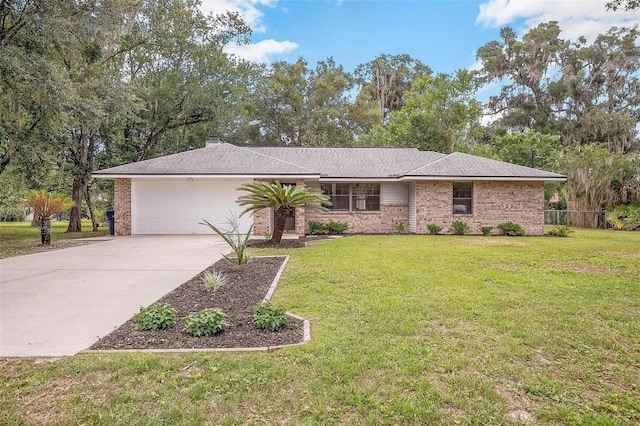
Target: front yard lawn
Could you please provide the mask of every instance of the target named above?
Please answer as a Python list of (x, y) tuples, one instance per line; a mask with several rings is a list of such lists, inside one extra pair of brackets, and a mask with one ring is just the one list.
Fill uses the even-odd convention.
[[(286, 251), (292, 256), (273, 300), (312, 322), (312, 343), (267, 354), (86, 354), (51, 362), (39, 360), (5, 360), (0, 367), (0, 424), (417, 424), (640, 424), (640, 237), (638, 233), (580, 229), (571, 238), (444, 236), (358, 236), (314, 243), (309, 248)], [(258, 250), (256, 254), (283, 253), (278, 250)]]
[(91, 223), (83, 220), (82, 227), (84, 231), (80, 233), (66, 233), (68, 222), (53, 222), (51, 226), (52, 247), (48, 248), (44, 248), (40, 246), (40, 227), (31, 227), (29, 222), (0, 222), (0, 257), (30, 254), (47, 249), (53, 249), (67, 246), (70, 240), (108, 235), (109, 229), (104, 227), (100, 228), (95, 232), (91, 231)]

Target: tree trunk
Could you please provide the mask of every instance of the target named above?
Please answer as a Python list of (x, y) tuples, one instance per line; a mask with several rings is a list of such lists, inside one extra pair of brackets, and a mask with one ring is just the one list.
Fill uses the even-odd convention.
[(43, 246), (47, 246), (51, 244), (51, 218), (49, 217), (40, 216), (41, 243)]
[(65, 232), (82, 232), (81, 217), (81, 210), (82, 202), (85, 197), (90, 176), (93, 159), (95, 140), (96, 135), (93, 130), (82, 127), (78, 130), (78, 135), (73, 135), (77, 140), (75, 144), (71, 149), (71, 158), (73, 166), (73, 177), (72, 198), (76, 205), (71, 210), (68, 228)]
[(81, 209), (82, 201), (85, 197), (85, 193), (86, 179), (79, 177), (75, 177), (73, 181), (72, 198), (76, 204), (70, 211), (69, 225), (66, 231), (67, 233), (72, 232), (82, 232), (81, 217)]
[(274, 227), (273, 234), (271, 240), (274, 244), (280, 244), (283, 234), (285, 226), (286, 220), (287, 215), (288, 216), (288, 207), (281, 207), (274, 212)]
[(94, 232), (98, 230), (98, 225), (95, 218), (94, 212), (91, 201), (90, 189), (90, 185), (87, 185), (86, 191), (85, 194), (85, 199), (89, 211), (90, 217), (92, 224), (92, 231)]

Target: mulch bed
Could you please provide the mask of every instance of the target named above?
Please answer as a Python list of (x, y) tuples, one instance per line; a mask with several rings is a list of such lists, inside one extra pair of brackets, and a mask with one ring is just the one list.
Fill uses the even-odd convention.
[[(284, 261), (284, 257), (254, 257), (246, 265), (235, 265), (223, 260), (216, 262), (209, 270), (221, 271), (228, 276), (228, 282), (213, 292), (205, 288), (201, 281), (202, 273), (183, 284), (159, 300), (160, 303), (169, 303), (176, 311), (176, 320), (172, 326), (165, 330), (151, 331), (138, 331), (132, 318), (114, 331), (100, 340), (88, 349), (93, 350), (158, 349), (229, 348), (266, 347), (303, 342), (304, 328), (303, 321), (288, 316), (286, 326), (275, 332), (260, 330), (253, 324), (253, 310), (255, 305), (262, 301)], [(187, 315), (211, 307), (219, 308), (226, 314), (230, 327), (224, 331), (213, 336), (205, 337), (193, 337), (182, 331), (184, 327), (184, 319)]]

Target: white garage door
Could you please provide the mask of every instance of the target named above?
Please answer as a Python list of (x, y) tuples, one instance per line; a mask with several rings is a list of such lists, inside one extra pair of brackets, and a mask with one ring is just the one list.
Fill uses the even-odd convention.
[[(174, 179), (134, 179), (131, 186), (132, 220), (132, 234), (208, 234), (213, 233), (208, 227), (198, 224), (204, 219), (220, 228), (228, 229), (228, 222), (226, 218), (230, 216), (230, 211), (235, 212), (238, 216), (243, 209), (234, 202), (240, 194), (236, 189), (242, 184), (249, 181), (236, 179), (197, 179), (189, 180), (185, 178)], [(246, 232), (252, 223), (252, 216), (248, 213), (239, 218), (242, 232)]]

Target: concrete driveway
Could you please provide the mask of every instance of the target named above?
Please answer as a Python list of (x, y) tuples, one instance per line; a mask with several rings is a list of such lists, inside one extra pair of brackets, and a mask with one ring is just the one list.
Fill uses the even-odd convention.
[(87, 245), (0, 260), (0, 357), (44, 357), (73, 355), (84, 349), (126, 321), (143, 306), (149, 305), (221, 258), (220, 254), (231, 251), (218, 236), (189, 235), (185, 236), (139, 236), (115, 237)]

